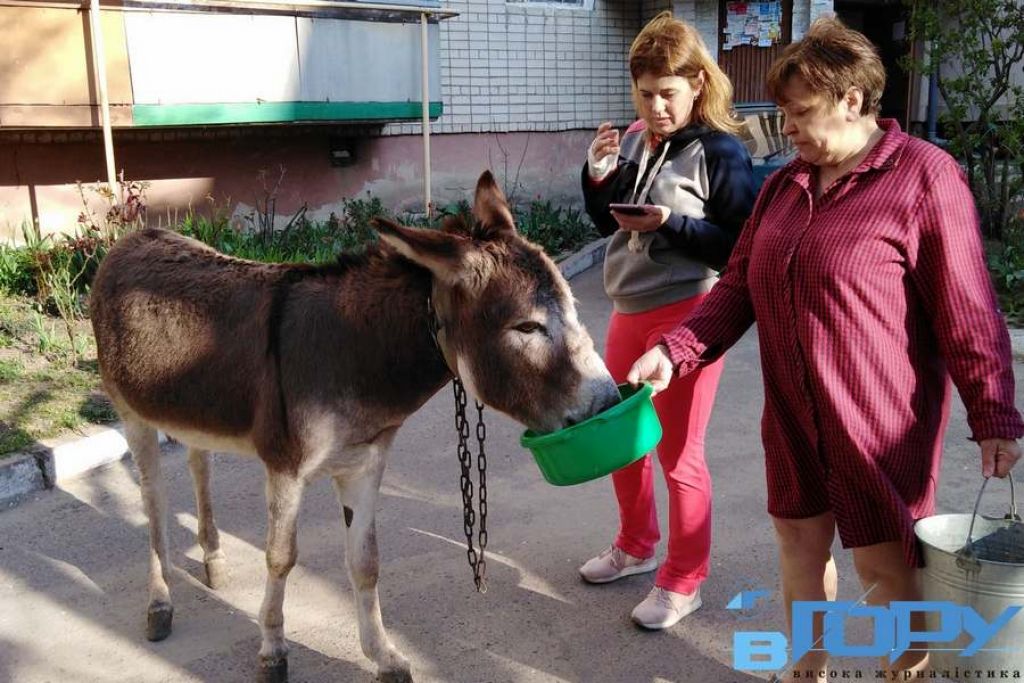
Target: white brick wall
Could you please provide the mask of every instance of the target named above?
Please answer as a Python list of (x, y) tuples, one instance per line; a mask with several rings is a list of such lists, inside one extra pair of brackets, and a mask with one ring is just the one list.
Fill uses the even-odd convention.
[(648, 21), (660, 12), (667, 10), (673, 10), (673, 0), (642, 0), (641, 5), (641, 16), (642, 22)]
[[(431, 125), (432, 132), (553, 131), (595, 127), (607, 119), (621, 126), (633, 120), (626, 56), (629, 45), (640, 24), (640, 12), (635, 0), (596, 0), (593, 9), (574, 9), (542, 5), (507, 4), (502, 0), (450, 0), (444, 7), (459, 12), (460, 16), (441, 22), (440, 45), (443, 115)], [(384, 134), (420, 133), (419, 123), (388, 125)]]
[[(696, 25), (713, 56), (717, 56), (719, 0), (594, 0), (592, 9), (577, 9), (538, 4), (508, 4), (502, 0), (450, 0), (443, 5), (460, 15), (441, 22), (439, 52), (444, 113), (430, 128), (437, 133), (536, 131), (559, 131), (594, 127), (608, 119), (621, 126), (634, 119), (626, 57), (629, 46), (642, 24), (662, 10), (671, 9), (677, 17)], [(812, 0), (794, 0), (793, 39), (803, 36), (810, 19)], [(385, 126), (384, 134), (420, 134), (419, 122)]]

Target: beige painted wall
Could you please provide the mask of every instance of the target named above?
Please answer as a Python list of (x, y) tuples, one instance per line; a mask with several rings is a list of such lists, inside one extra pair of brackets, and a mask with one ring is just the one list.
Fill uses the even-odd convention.
[[(98, 98), (90, 50), (88, 13), (72, 9), (23, 7), (0, 7), (0, 99), (0, 129), (29, 126), (99, 126), (98, 109), (94, 106)], [(108, 87), (111, 104), (131, 105), (132, 94), (122, 12), (103, 12), (101, 16), (106, 56)], [(114, 124), (130, 124), (130, 108), (116, 107)]]

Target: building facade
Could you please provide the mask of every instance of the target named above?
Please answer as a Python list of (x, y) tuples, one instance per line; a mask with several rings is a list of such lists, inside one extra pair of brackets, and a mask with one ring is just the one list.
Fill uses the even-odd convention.
[[(736, 84), (739, 104), (764, 106), (760, 85), (770, 57), (804, 32), (815, 16), (834, 8), (822, 0), (779, 0), (769, 3), (731, 3), (724, 0), (415, 0), (399, 3), (338, 2), (331, 6), (283, 2), (162, 2), (154, 8), (145, 0), (100, 5), (102, 35), (93, 40), (88, 2), (0, 1), (0, 18), (13, 38), (0, 51), (0, 67), (7, 76), (0, 84), (0, 237), (16, 238), (26, 223), (36, 223), (43, 233), (73, 230), (82, 206), (76, 182), (95, 183), (107, 180), (98, 59), (104, 67), (115, 167), (127, 179), (149, 181), (150, 221), (171, 220), (190, 208), (223, 210), (242, 217), (272, 190), (281, 221), (305, 206), (307, 217), (319, 219), (341, 211), (343, 199), (374, 195), (394, 210), (422, 210), (428, 190), (434, 207), (468, 197), (481, 170), (491, 168), (514, 201), (539, 197), (578, 205), (579, 170), (594, 129), (604, 120), (623, 127), (634, 119), (626, 57), (631, 40), (647, 20), (665, 9), (695, 25)], [(778, 5), (780, 31), (769, 46), (724, 46), (723, 32), (746, 6)], [(424, 75), (428, 82), (429, 156), (425, 155), (422, 95)], [(749, 141), (755, 156), (768, 151), (756, 133)]]

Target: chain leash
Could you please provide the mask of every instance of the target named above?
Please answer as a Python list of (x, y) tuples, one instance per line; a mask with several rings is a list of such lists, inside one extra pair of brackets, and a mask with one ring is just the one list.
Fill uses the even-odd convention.
[[(460, 485), (463, 502), (463, 521), (467, 544), (467, 559), (473, 571), (476, 589), (481, 593), (486, 593), (486, 562), (484, 554), (487, 543), (486, 519), (487, 513), (486, 488), (486, 456), (484, 446), (486, 428), (483, 421), (483, 404), (476, 400), (477, 416), (476, 435), (478, 443), (478, 453), (477, 464), (479, 485), (478, 494), (479, 515), (473, 508), (472, 455), (469, 445), (469, 423), (466, 417), (467, 396), (463, 384), (456, 376), (453, 381), (455, 403), (455, 425), (458, 436), (458, 444), (457, 451), (460, 464)], [(477, 540), (479, 552), (474, 547), (474, 528), (478, 515), (479, 525)]]

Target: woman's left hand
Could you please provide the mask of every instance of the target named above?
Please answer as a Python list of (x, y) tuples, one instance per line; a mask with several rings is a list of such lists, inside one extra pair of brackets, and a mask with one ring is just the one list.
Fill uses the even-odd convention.
[(667, 347), (662, 344), (658, 344), (636, 360), (627, 375), (627, 382), (634, 386), (638, 386), (642, 382), (647, 382), (651, 384), (655, 394), (667, 388), (673, 378), (673, 368)]
[(611, 209), (611, 213), (617, 222), (621, 230), (639, 232), (652, 232), (665, 223), (672, 212), (668, 207), (660, 205), (644, 205), (645, 213), (640, 215), (628, 215)]
[(979, 443), (981, 450), (983, 476), (987, 478), (993, 476), (1002, 478), (1006, 476), (1021, 457), (1021, 448), (1016, 440), (993, 438), (983, 440)]

